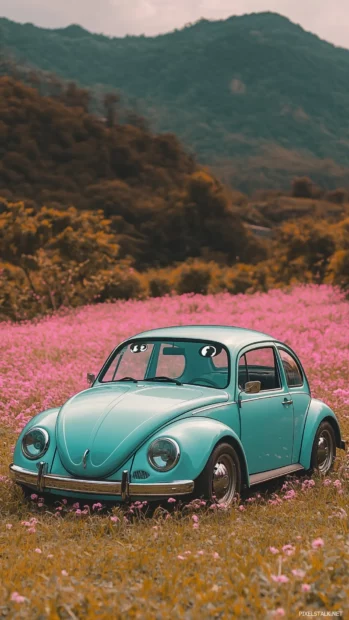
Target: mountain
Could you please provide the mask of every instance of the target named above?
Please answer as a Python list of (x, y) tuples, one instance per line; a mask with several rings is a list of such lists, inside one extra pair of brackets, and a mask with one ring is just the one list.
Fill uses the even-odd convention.
[(121, 91), (128, 99), (137, 102), (137, 108), (148, 117), (156, 130), (174, 132), (196, 153), (201, 162), (210, 164), (227, 180), (243, 190), (288, 186), (292, 177), (301, 174), (311, 175), (314, 181), (329, 187), (347, 183), (349, 168), (349, 51), (327, 43), (281, 16), (273, 13), (259, 13), (218, 21), (201, 20), (180, 30), (156, 37), (132, 36), (113, 38), (91, 33), (76, 25), (54, 30), (39, 28), (31, 24), (20, 25), (5, 19), (0, 20), (1, 53), (13, 56), (18, 61), (88, 86), (100, 85)]

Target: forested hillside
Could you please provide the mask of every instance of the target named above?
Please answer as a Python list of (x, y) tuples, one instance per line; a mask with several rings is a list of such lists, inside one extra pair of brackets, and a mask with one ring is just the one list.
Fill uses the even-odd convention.
[(215, 165), (217, 172), (236, 187), (244, 190), (272, 187), (288, 187), (292, 176), (306, 174), (326, 186), (333, 187), (347, 183), (349, 167), (349, 124), (347, 112), (349, 104), (349, 51), (334, 47), (277, 14), (261, 13), (215, 22), (204, 20), (178, 31), (156, 37), (126, 37), (121, 39), (92, 34), (77, 26), (56, 30), (41, 29), (29, 24), (23, 25), (0, 19), (0, 39), (2, 52), (13, 56), (23, 63), (32, 65), (86, 85), (101, 85), (119, 90), (149, 118), (156, 130), (174, 131), (196, 153), (201, 161)]

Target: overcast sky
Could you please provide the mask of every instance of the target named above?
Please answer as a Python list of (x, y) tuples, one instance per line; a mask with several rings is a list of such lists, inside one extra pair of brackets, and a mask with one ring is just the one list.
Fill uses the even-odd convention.
[(0, 15), (21, 22), (31, 22), (37, 25), (51, 28), (67, 26), (72, 23), (77, 23), (91, 31), (117, 36), (128, 34), (141, 34), (152, 35), (182, 27), (185, 23), (194, 21), (202, 17), (213, 19), (227, 18), (231, 15), (270, 10), (283, 14), (306, 29), (337, 45), (349, 48), (349, 0), (0, 0)]

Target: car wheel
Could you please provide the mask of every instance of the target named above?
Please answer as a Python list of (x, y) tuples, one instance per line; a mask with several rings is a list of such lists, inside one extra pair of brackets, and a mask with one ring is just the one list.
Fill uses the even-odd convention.
[(332, 469), (336, 454), (336, 442), (334, 430), (330, 423), (326, 422), (322, 422), (319, 426), (315, 436), (312, 452), (311, 461), (311, 469), (316, 471), (323, 475), (327, 474)]
[(235, 496), (240, 492), (241, 482), (241, 470), (239, 458), (233, 447), (229, 444), (225, 443), (221, 443), (216, 446), (211, 455), (203, 471), (195, 482), (195, 497), (199, 497), (229, 506), (232, 502)]

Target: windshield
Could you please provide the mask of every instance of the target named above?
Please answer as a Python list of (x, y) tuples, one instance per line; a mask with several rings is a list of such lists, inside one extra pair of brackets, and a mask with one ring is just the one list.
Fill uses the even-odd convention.
[(189, 384), (222, 389), (226, 388), (229, 382), (229, 355), (227, 349), (222, 344), (206, 341), (188, 340), (184, 341), (178, 340), (143, 340), (139, 339), (130, 341), (121, 348), (117, 350), (103, 369), (99, 378), (99, 382), (136, 381), (159, 381), (179, 384)]

